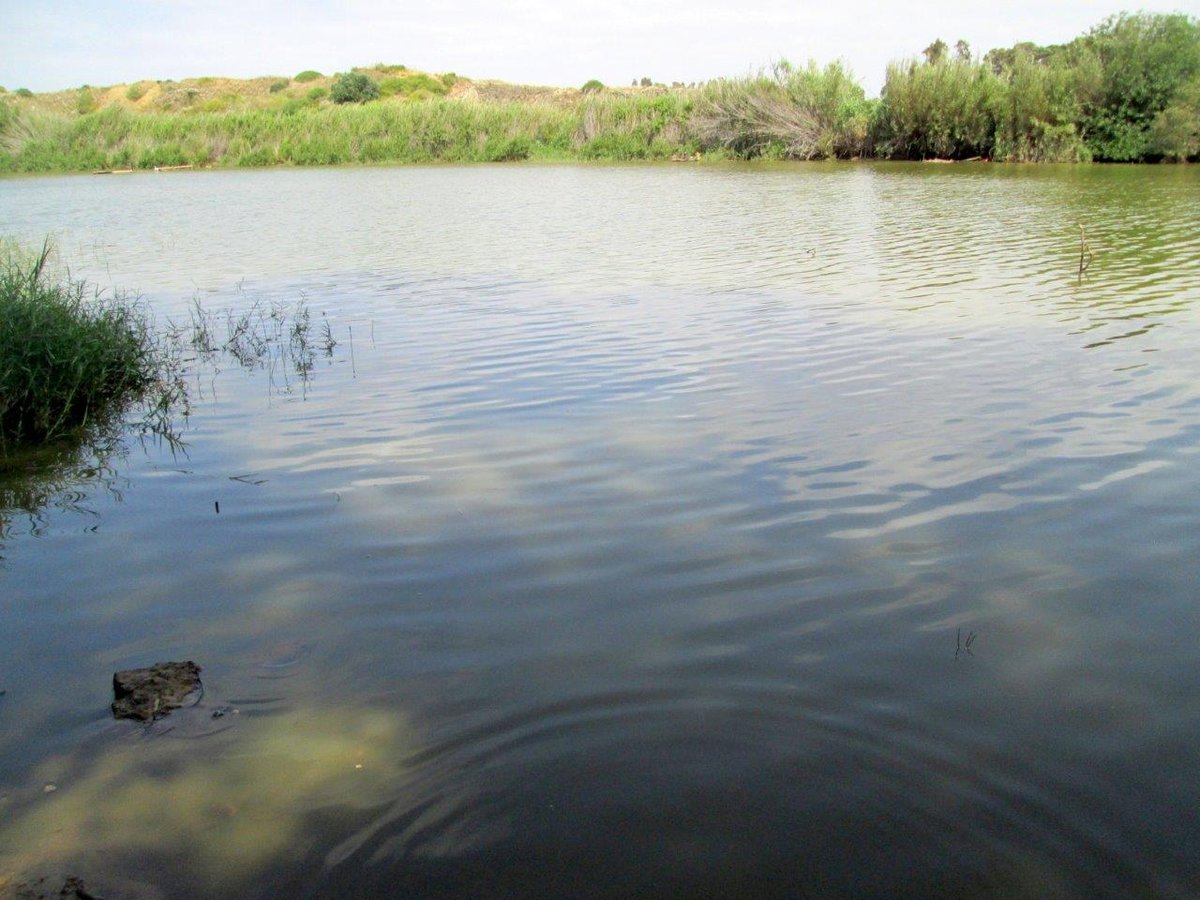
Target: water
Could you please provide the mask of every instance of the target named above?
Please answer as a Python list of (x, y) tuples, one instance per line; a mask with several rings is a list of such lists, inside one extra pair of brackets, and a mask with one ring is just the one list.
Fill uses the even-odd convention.
[[(305, 383), (280, 366), (194, 365), (185, 453), (131, 439), (102, 466), (77, 466), (4, 521), (0, 586), (0, 885), (76, 873), (103, 896), (1000, 896), (1196, 895), (1200, 852), (1200, 526), (1200, 175), (1193, 168), (841, 165), (760, 167), (477, 167), (193, 173), (0, 181), (2, 230), (32, 244), (51, 232), (74, 274), (143, 294), (161, 319), (183, 317), (193, 296), (213, 310), (304, 298), (340, 343)], [(146, 730), (110, 720), (112, 671), (189, 657), (204, 667), (204, 701)], [(1080, 222), (1096, 257), (1078, 278)]]

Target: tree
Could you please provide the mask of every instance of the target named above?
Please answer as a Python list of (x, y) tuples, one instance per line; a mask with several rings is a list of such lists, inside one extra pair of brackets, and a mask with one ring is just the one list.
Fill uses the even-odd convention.
[(380, 93), (379, 86), (371, 79), (362, 73), (352, 72), (343, 74), (335, 81), (330, 90), (330, 97), (336, 103), (361, 103), (378, 98)]
[(946, 61), (948, 53), (948, 45), (942, 40), (938, 38), (926, 48), (922, 52), (925, 57), (926, 61), (929, 65), (937, 65)]
[(1100, 58), (1102, 77), (1097, 95), (1085, 114), (1084, 124), (1088, 142), (1097, 158), (1117, 161), (1142, 159), (1152, 151), (1151, 128), (1156, 118), (1174, 101), (1191, 79), (1200, 74), (1200, 22), (1181, 14), (1123, 14), (1110, 17), (1080, 40)]

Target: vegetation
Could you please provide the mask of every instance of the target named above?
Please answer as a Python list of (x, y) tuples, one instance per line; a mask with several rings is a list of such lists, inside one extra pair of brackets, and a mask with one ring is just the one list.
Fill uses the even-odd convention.
[(110, 92), (85, 88), (31, 101), (0, 94), (0, 172), (77, 171), (186, 164), (240, 166), (255, 165), (537, 159), (633, 159), (708, 156), (717, 157), (799, 159), (874, 157), (901, 159), (989, 159), (1019, 161), (1184, 161), (1200, 157), (1200, 21), (1182, 14), (1115, 15), (1068, 44), (1050, 46), (1022, 43), (976, 56), (965, 42), (932, 41), (919, 56), (889, 65), (880, 99), (870, 99), (843, 64), (795, 66), (783, 61), (756, 75), (667, 88), (644, 77), (628, 88), (606, 88), (594, 79), (575, 92), (467, 82), (452, 73), (439, 76), (382, 64), (329, 78), (309, 69), (293, 79), (307, 88), (303, 97), (284, 96), (287, 80), (238, 82), (214, 78), (130, 86), (126, 100), (147, 85), (135, 112)]
[(378, 95), (385, 97), (397, 95), (407, 97), (411, 96), (421, 98), (438, 95), (445, 95), (449, 88), (442, 80), (423, 73), (414, 73), (401, 76), (389, 77), (378, 84)]
[(1200, 127), (1193, 84), (1200, 75), (1200, 22), (1180, 14), (1116, 15), (1069, 44), (1042, 47), (1027, 42), (988, 52), (980, 63), (973, 61), (963, 41), (952, 58), (941, 40), (926, 48), (924, 61), (893, 64), (888, 70), (875, 131), (876, 153), (886, 157), (907, 158), (982, 156), (1015, 161), (1132, 161), (1193, 158), (1197, 153), (1191, 137)]
[(153, 334), (147, 317), (136, 304), (123, 297), (104, 298), (89, 292), (85, 283), (51, 278), (46, 268), (50, 252), (47, 244), (38, 255), (27, 256), (7, 246), (0, 261), (0, 349), (0, 459), (26, 444), (51, 441), (103, 420), (126, 407), (130, 401), (157, 392), (156, 406), (170, 405), (175, 395), (168, 365)]
[(356, 71), (339, 76), (330, 89), (330, 96), (333, 101), (340, 104), (351, 103), (363, 103), (377, 98), (381, 95), (379, 85), (367, 76)]
[(862, 156), (865, 152), (875, 106), (841, 63), (832, 63), (822, 70), (811, 62), (807, 68), (796, 68), (784, 60), (767, 73), (744, 79), (724, 79), (708, 83), (701, 94), (692, 123), (702, 146), (722, 148), (739, 157), (807, 159)]

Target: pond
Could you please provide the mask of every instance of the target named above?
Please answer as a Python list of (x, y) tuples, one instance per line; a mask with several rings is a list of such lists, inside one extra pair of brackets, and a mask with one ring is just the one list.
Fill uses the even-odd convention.
[[(193, 355), (179, 447), (134, 436), (9, 491), (0, 538), (0, 888), (75, 875), (103, 897), (652, 896), (1191, 896), (1200, 892), (1200, 176), (1197, 167), (1085, 167), (887, 164), (506, 166), (204, 172), (0, 180), (0, 231), (31, 245), (51, 234), (72, 275), (143, 296), (164, 328), (198, 303), (216, 316), (303, 303), (331, 340), (302, 373), (280, 356), (241, 365), (227, 354)], [(146, 727), (111, 718), (113, 671), (190, 658), (204, 669), (200, 704)], [(1081, 225), (1094, 257), (1080, 276)]]

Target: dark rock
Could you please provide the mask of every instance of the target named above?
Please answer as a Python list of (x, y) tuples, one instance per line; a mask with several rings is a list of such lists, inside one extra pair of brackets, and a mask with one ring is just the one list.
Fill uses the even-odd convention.
[(58, 895), (61, 900), (102, 900), (88, 891), (82, 879), (75, 877), (71, 877), (66, 880)]
[(119, 671), (114, 674), (113, 683), (115, 699), (112, 709), (115, 718), (129, 718), (147, 721), (159, 718), (180, 707), (189, 694), (201, 689), (200, 673), (201, 668), (192, 661), (180, 662), (161, 662), (147, 668)]

